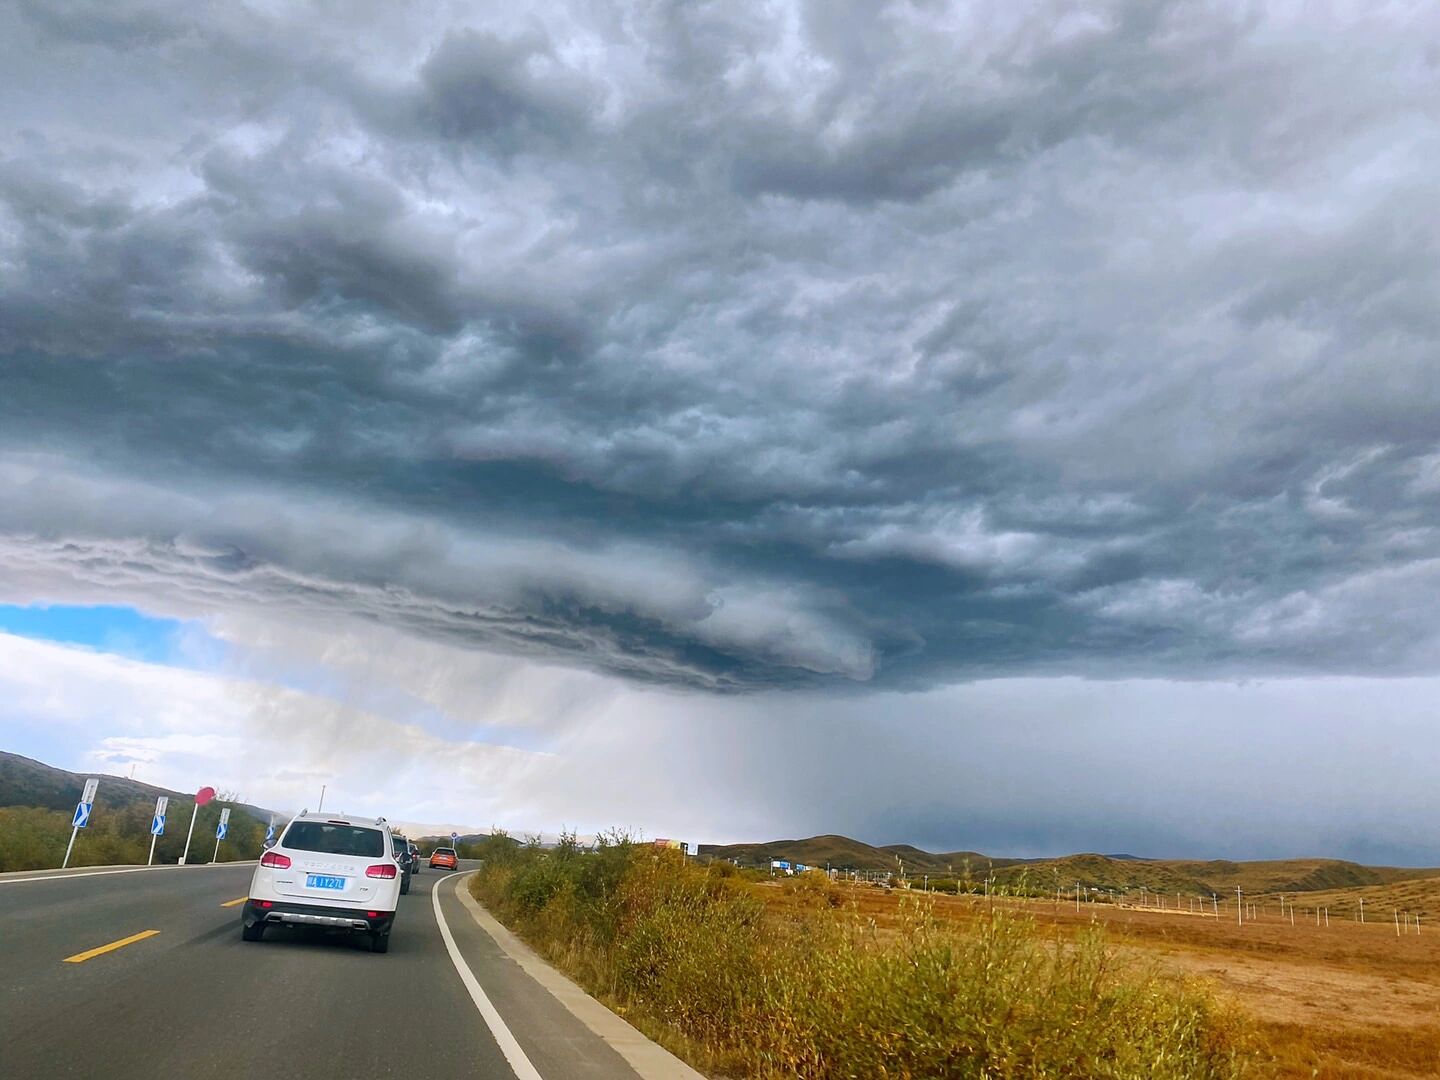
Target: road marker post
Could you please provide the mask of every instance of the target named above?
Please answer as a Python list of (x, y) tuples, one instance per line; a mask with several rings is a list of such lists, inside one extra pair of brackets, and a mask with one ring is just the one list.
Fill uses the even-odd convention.
[(158, 796), (150, 830), (152, 838), (146, 865), (153, 865), (153, 861), (156, 843), (159, 836), (164, 835), (168, 802), (168, 796)]
[(179, 860), (179, 866), (187, 863), (189, 849), (198, 812), (199, 807), (205, 805), (214, 798), (215, 792), (213, 788), (206, 786), (196, 792), (192, 809), (192, 814), (184, 850)]
[(87, 827), (95, 799), (98, 783), (97, 778), (87, 778), (81, 799), (77, 805), (72, 820), (72, 833), (62, 863), (61, 869), (66, 869), (73, 850), (74, 843), (79, 829)]
[(1242, 888), (1236, 887), (1237, 897), (1237, 925), (1243, 925), (1243, 915)]
[(218, 861), (218, 852), (220, 844), (226, 837), (228, 830), (228, 824), (230, 812), (230, 808), (226, 807), (222, 809), (220, 818), (217, 824), (215, 849), (212, 859), (212, 864)]

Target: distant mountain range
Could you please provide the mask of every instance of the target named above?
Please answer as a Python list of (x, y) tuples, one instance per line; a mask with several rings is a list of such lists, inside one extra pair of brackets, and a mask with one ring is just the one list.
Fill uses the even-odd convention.
[(734, 861), (747, 866), (768, 866), (773, 859), (823, 868), (902, 872), (908, 877), (926, 875), (979, 882), (989, 875), (1001, 886), (1073, 887), (1076, 882), (1088, 888), (1139, 889), (1168, 893), (1229, 895), (1238, 887), (1249, 893), (1299, 892), (1390, 884), (1397, 881), (1440, 877), (1440, 868), (1422, 869), (1368, 866), (1344, 860), (1318, 858), (1254, 861), (1150, 859), (1127, 855), (1080, 854), (1048, 859), (1022, 859), (990, 856), (974, 851), (931, 853), (906, 844), (875, 846), (844, 836), (829, 834), (802, 839), (727, 845), (701, 845), (700, 855)]

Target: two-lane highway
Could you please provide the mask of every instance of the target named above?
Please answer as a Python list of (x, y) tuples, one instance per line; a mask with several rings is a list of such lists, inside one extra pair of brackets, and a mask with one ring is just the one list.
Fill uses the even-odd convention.
[[(613, 1048), (508, 959), (459, 902), (454, 875), (428, 870), (418, 875), (400, 907), (388, 955), (371, 954), (363, 942), (314, 930), (272, 928), (259, 944), (240, 940), (238, 904), (245, 894), (254, 864), (0, 880), (0, 1075), (9, 1080), (60, 1077), (163, 1080), (394, 1077), (577, 1080), (635, 1080), (637, 1074)], [(478, 1005), (483, 1000), (494, 1012), (488, 1024)], [(441, 920), (456, 948), (447, 948)]]

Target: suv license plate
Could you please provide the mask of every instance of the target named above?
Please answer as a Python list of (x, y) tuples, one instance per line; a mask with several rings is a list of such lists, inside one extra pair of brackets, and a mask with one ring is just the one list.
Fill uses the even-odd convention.
[(306, 887), (333, 890), (344, 890), (346, 879), (342, 877), (324, 875), (308, 874), (306, 880)]

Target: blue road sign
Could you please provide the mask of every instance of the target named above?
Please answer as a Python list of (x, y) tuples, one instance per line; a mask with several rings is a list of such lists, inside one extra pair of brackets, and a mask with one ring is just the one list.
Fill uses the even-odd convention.
[(150, 831), (153, 836), (160, 836), (164, 834), (165, 829), (166, 817), (162, 815), (157, 815), (152, 818), (152, 823)]
[(80, 802), (76, 807), (72, 821), (72, 828), (83, 828), (87, 827), (89, 818), (93, 805), (92, 803)]
[(216, 840), (225, 840), (228, 829), (228, 823), (221, 822), (217, 825)]
[(268, 845), (274, 840), (276, 832), (275, 821), (272, 815), (267, 828), (265, 839), (265, 844)]

